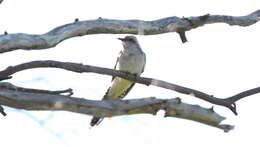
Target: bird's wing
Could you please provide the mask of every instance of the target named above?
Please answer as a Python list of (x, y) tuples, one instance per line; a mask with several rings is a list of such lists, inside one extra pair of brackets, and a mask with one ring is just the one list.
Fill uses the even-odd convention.
[[(125, 92), (121, 94), (120, 97), (121, 98), (125, 97), (128, 93), (133, 87), (135, 85), (134, 81), (129, 88), (125, 91), (123, 91)], [(143, 52), (144, 58), (144, 63), (143, 68), (141, 73), (143, 73), (145, 68), (146, 58), (145, 52), (144, 54)]]
[(103, 95), (103, 100), (107, 99), (107, 96), (111, 88), (111, 85), (107, 90), (104, 96)]
[[(119, 60), (122, 54), (122, 51), (120, 51), (116, 61), (116, 63), (114, 67), (114, 70), (116, 70), (119, 62)], [(112, 80), (110, 81), (113, 81), (115, 77), (116, 76), (112, 76)]]
[[(135, 84), (134, 82), (131, 82), (128, 88), (123, 91), (121, 92), (123, 93), (119, 93), (121, 94), (117, 96), (118, 99), (123, 98), (124, 98), (133, 87)], [(105, 100), (111, 97), (107, 96), (111, 93), (108, 93), (112, 91), (110, 91), (111, 89), (111, 85), (107, 90), (104, 96), (103, 95), (103, 100)], [(126, 81), (128, 80), (120, 79)]]
[(132, 83), (130, 87), (123, 92), (119, 97), (120, 98), (124, 98), (129, 92), (133, 87), (135, 84), (136, 83)]
[[(135, 85), (134, 81), (129, 88), (125, 91), (123, 91), (125, 92), (121, 94), (120, 97), (121, 98), (125, 97), (128, 93), (133, 87)], [(143, 53), (144, 57), (144, 63), (143, 68), (141, 73), (145, 72), (144, 71), (146, 61), (146, 57), (145, 53)]]
[(143, 73), (145, 68), (146, 62), (146, 55), (143, 51), (144, 59), (144, 63), (143, 68), (141, 73)]
[[(113, 69), (116, 70), (119, 62), (119, 60), (122, 54), (122, 51), (120, 51), (116, 61), (115, 65)], [(104, 96), (103, 95), (103, 99), (106, 99), (107, 95), (111, 88), (112, 87), (109, 87), (106, 92)], [(112, 83), (115, 78), (115, 76), (112, 76), (112, 79), (111, 81)]]

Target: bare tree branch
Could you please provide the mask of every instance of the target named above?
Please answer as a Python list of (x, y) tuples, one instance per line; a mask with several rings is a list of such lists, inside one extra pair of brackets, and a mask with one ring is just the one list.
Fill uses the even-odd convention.
[(69, 96), (73, 95), (73, 90), (71, 88), (64, 90), (53, 91), (45, 90), (36, 89), (28, 88), (19, 87), (12, 84), (8, 82), (0, 82), (0, 88), (5, 89), (13, 90), (23, 92), (37, 93), (50, 94), (56, 94), (54, 95), (68, 93), (67, 95)]
[(72, 23), (57, 27), (50, 31), (44, 34), (37, 35), (20, 33), (14, 34), (5, 34), (0, 36), (0, 53), (8, 52), (19, 49), (29, 50), (33, 50), (50, 48), (55, 46), (64, 40), (74, 37), (79, 36), (94, 34), (138, 34), (149, 35), (166, 33), (173, 32), (178, 32), (183, 42), (186, 42), (185, 32), (195, 28), (200, 27), (206, 24), (221, 23), (225, 23), (230, 25), (247, 26), (251, 25), (255, 23), (260, 20), (260, 9), (248, 15), (242, 16), (213, 15), (206, 15), (194, 17), (180, 18), (174, 16), (151, 21), (135, 20), (116, 20), (99, 18), (95, 20), (79, 21), (75, 21)]
[(15, 73), (23, 70), (36, 68), (47, 67), (59, 68), (75, 72), (81, 73), (86, 72), (90, 72), (107, 75), (116, 76), (136, 82), (142, 84), (148, 85), (152, 85), (163, 88), (179, 92), (183, 94), (187, 94), (198, 98), (204, 100), (213, 104), (224, 106), (228, 108), (235, 114), (237, 114), (235, 102), (242, 98), (259, 93), (260, 93), (260, 87), (259, 87), (245, 91), (230, 97), (224, 99), (213, 96), (197, 90), (181, 86), (164, 81), (156, 79), (151, 78), (141, 77), (129, 74), (125, 72), (111, 69), (92, 66), (68, 62), (63, 62), (47, 60), (48, 61), (34, 61), (17, 65), (15, 66), (11, 66), (6, 69), (2, 71), (0, 71), (0, 79), (3, 78), (8, 77), (13, 74)]
[(215, 127), (219, 128), (227, 132), (233, 129), (233, 126), (230, 125), (220, 124), (225, 118), (212, 110), (214, 109), (209, 109), (203, 108), (197, 105), (192, 105), (181, 102), (179, 98), (167, 99), (157, 99), (153, 97), (137, 99), (125, 100), (109, 100), (99, 101), (89, 100), (81, 98), (71, 97), (60, 95), (41, 94), (24, 92), (17, 91), (5, 89), (0, 88), (0, 104), (15, 108), (21, 109), (32, 110), (60, 110), (73, 112), (92, 115), (102, 117), (107, 117), (123, 115), (140, 114), (144, 113), (156, 115), (158, 110), (165, 110), (165, 117), (173, 117), (182, 118), (195, 121)]

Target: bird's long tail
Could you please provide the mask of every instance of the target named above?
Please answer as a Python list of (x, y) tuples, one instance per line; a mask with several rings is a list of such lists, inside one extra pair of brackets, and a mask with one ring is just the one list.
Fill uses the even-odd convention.
[(99, 125), (104, 118), (102, 117), (93, 117), (90, 123), (90, 127), (91, 125), (92, 127), (96, 125)]

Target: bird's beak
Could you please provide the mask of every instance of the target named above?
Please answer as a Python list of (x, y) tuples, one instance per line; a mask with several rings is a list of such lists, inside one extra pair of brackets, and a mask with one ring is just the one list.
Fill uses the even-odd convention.
[(116, 38), (119, 40), (124, 41), (126, 39), (122, 38)]

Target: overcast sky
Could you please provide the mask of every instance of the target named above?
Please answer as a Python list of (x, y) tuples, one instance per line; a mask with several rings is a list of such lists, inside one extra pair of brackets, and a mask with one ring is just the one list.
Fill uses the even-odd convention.
[[(0, 117), (0, 146), (12, 146), (43, 147), (50, 146), (61, 147), (112, 146), (123, 146), (127, 147), (138, 146), (148, 147), (167, 146), (210, 146), (214, 147), (225, 146), (250, 146), (259, 144), (259, 132), (260, 128), (259, 109), (259, 94), (243, 99), (237, 103), (239, 116), (234, 116), (230, 110), (219, 106), (214, 107), (216, 111), (228, 118), (224, 123), (235, 125), (235, 129), (228, 133), (206, 125), (186, 120), (174, 118), (164, 118), (161, 111), (157, 116), (145, 115), (138, 115), (115, 117), (111, 119), (105, 119), (99, 126), (89, 129), (90, 116), (67, 112), (31, 112), (13, 109), (5, 107), (8, 117)], [(248, 89), (258, 87), (260, 82), (260, 72), (259, 68), (260, 58), (259, 39), (260, 23), (247, 27), (230, 26), (226, 24), (211, 24), (187, 32), (188, 43), (182, 44), (177, 33), (171, 33), (146, 36), (136, 35), (147, 57), (146, 69), (142, 76), (155, 78), (206, 92), (215, 96), (224, 98)], [(248, 14), (260, 8), (258, 0), (236, 1), (218, 0), (214, 1), (202, 0), (191, 1), (185, 0), (176, 1), (170, 0), (150, 1), (133, 0), (129, 1), (111, 0), (97, 0), (93, 1), (79, 0), (5, 0), (0, 6), (0, 32), (39, 34), (45, 33), (58, 26), (73, 22), (75, 18), (82, 20), (96, 19), (99, 17), (115, 19), (133, 19), (152, 20), (172, 16), (186, 17), (203, 15), (208, 13), (213, 14), (220, 14), (239, 16)], [(72, 38), (62, 42), (54, 48), (37, 51), (16, 51), (0, 55), (0, 70), (12, 65), (35, 60), (44, 60), (48, 59), (62, 61), (67, 61), (104, 67), (113, 68), (118, 53), (122, 47), (121, 42), (116, 39), (127, 34), (104, 35), (100, 34)], [(82, 97), (95, 100), (101, 99), (110, 83), (112, 77), (88, 73), (84, 75), (56, 69), (35, 69), (18, 73), (9, 81), (19, 86), (56, 90), (73, 88), (76, 97)], [(210, 108), (212, 105), (192, 97), (164, 89), (136, 84), (136, 85), (126, 98), (137, 98), (153, 96), (160, 98), (169, 98), (180, 97), (185, 103), (196, 104)]]

